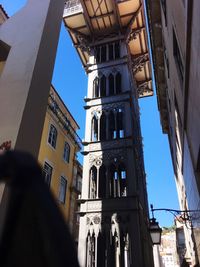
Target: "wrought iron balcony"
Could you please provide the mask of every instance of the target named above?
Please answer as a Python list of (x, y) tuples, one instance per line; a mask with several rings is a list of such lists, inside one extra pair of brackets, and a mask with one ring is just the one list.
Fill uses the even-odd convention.
[(64, 18), (66, 16), (70, 16), (74, 14), (83, 12), (82, 6), (80, 2), (80, 0), (69, 0), (65, 2), (64, 15), (63, 13)]

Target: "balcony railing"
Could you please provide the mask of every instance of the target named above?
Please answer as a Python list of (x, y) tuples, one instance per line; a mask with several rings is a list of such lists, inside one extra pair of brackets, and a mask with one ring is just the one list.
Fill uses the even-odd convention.
[(80, 2), (80, 0), (69, 0), (65, 2), (64, 14), (64, 18), (65, 16), (74, 15), (72, 14), (83, 12), (82, 6)]

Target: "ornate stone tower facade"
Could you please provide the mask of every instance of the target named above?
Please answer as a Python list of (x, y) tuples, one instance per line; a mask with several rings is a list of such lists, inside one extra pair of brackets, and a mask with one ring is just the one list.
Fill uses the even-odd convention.
[(88, 75), (88, 93), (85, 99), (86, 121), (86, 127), (84, 145), (83, 181), (80, 211), (80, 225), (78, 253), (81, 267), (146, 267), (153, 266), (152, 260), (151, 243), (148, 231), (148, 208), (141, 136), (138, 97), (148, 96), (152, 95), (151, 80), (149, 70), (149, 64), (142, 2), (133, 0), (125, 1), (104, 1), (90, 0), (86, 1), (67, 1), (63, 18)]

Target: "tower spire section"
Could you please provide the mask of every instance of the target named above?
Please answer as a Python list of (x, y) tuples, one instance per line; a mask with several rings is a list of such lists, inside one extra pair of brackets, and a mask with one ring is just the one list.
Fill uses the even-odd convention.
[(138, 98), (153, 95), (147, 43), (144, 14), (142, 1), (130, 0), (126, 1), (89, 0), (85, 1), (71, 0), (66, 2), (64, 14), (64, 21), (84, 67), (88, 75), (88, 91), (86, 101), (86, 123), (83, 172), (83, 185), (81, 198), (79, 244), (78, 252), (81, 267), (145, 267), (153, 266), (152, 260), (151, 243), (148, 231), (148, 208), (141, 136)]

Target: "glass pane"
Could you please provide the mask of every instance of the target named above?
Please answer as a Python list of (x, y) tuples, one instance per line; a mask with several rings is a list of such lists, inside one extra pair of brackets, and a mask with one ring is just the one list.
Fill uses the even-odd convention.
[(61, 203), (65, 203), (66, 193), (67, 184), (67, 180), (63, 177), (62, 176), (60, 181), (59, 196), (59, 200)]

